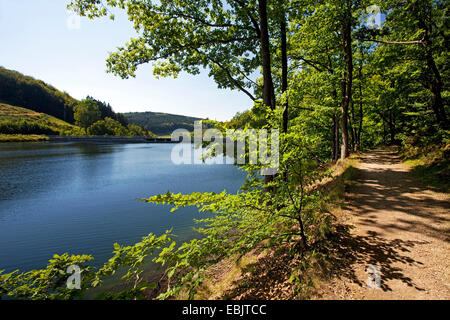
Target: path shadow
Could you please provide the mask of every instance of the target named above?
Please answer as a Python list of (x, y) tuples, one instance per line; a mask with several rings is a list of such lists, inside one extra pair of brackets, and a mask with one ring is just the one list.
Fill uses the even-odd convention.
[[(400, 268), (392, 266), (396, 263), (411, 265), (422, 265), (422, 262), (411, 259), (407, 254), (414, 246), (426, 243), (419, 241), (405, 241), (400, 239), (388, 240), (382, 238), (373, 233), (367, 236), (358, 236), (351, 233), (351, 227), (347, 225), (338, 225), (335, 231), (325, 240), (313, 247), (320, 255), (312, 266), (314, 273), (319, 274), (322, 279), (331, 279), (336, 278), (350, 283), (354, 283), (361, 287), (368, 287), (365, 281), (369, 276), (362, 279), (357, 275), (355, 265), (362, 265), (366, 268), (372, 265), (378, 267), (381, 272), (381, 291), (392, 291), (388, 283), (392, 280), (399, 280), (409, 286), (421, 291), (426, 289), (417, 286), (412, 279), (406, 276)], [(287, 253), (266, 256), (244, 268), (242, 278), (234, 282), (233, 287), (224, 294), (220, 299), (233, 299), (256, 300), (277, 298), (278, 299), (291, 299), (294, 287), (288, 280), (292, 274), (293, 266), (297, 266), (301, 262)]]
[(283, 247), (282, 249), (271, 253), (258, 259), (257, 263), (251, 263), (242, 269), (242, 277), (238, 280), (234, 281), (232, 288), (227, 291), (222, 295), (221, 299), (254, 300), (268, 300), (276, 298), (280, 300), (292, 298), (293, 291), (292, 289), (293, 285), (288, 281), (292, 273), (293, 266), (298, 264), (299, 260), (294, 258), (288, 253), (286, 248)]
[(425, 290), (415, 285), (411, 279), (403, 274), (401, 269), (393, 266), (393, 264), (398, 263), (410, 265), (422, 265), (422, 263), (412, 259), (405, 254), (414, 246), (426, 243), (419, 241), (405, 241), (400, 239), (388, 240), (378, 237), (376, 233), (372, 233), (367, 236), (361, 236), (350, 234), (351, 227), (346, 225), (338, 225), (336, 230), (328, 240), (326, 246), (322, 252), (325, 253), (325, 259), (327, 263), (323, 263), (324, 269), (322, 272), (327, 274), (327, 277), (342, 279), (356, 284), (362, 287), (366, 287), (365, 278), (363, 282), (357, 275), (354, 266), (357, 265), (363, 265), (366, 269), (370, 266), (377, 266), (381, 272), (381, 289), (384, 291), (392, 291), (388, 284), (390, 280), (399, 280), (409, 286), (421, 291)]
[[(360, 218), (360, 223), (368, 227), (376, 227), (388, 231), (399, 230), (429, 235), (434, 238), (450, 242), (450, 221), (448, 213), (450, 212), (450, 202), (444, 198), (440, 198), (428, 188), (413, 178), (409, 172), (387, 168), (379, 169), (375, 166), (370, 168), (371, 164), (381, 163), (385, 165), (388, 161), (392, 164), (400, 163), (400, 159), (393, 151), (377, 150), (362, 158), (369, 166), (363, 169), (357, 169), (356, 179), (346, 194), (346, 204), (343, 208)], [(389, 216), (379, 218), (375, 213), (385, 212)]]

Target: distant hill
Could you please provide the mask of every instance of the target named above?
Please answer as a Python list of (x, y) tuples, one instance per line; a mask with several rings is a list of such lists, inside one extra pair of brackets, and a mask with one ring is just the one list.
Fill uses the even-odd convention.
[(194, 121), (201, 120), (201, 118), (192, 117), (165, 113), (153, 112), (147, 111), (149, 112), (135, 112), (123, 113), (129, 122), (143, 127), (148, 130), (158, 135), (163, 136), (171, 135), (174, 130), (182, 128), (190, 131), (194, 131)]

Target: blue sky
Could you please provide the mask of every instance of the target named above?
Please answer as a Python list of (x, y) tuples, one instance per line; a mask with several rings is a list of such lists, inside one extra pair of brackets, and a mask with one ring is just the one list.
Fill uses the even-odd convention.
[(214, 81), (207, 76), (207, 72), (194, 76), (183, 73), (176, 79), (171, 78), (157, 79), (153, 77), (151, 65), (143, 65), (138, 69), (136, 78), (123, 80), (111, 74), (106, 73), (105, 61), (109, 52), (122, 45), (135, 34), (125, 14), (116, 14), (115, 22), (107, 18), (92, 20), (81, 18), (79, 29), (69, 28), (68, 21), (70, 14), (66, 9), (67, 0), (0, 0), (0, 65), (40, 79), (68, 93), (79, 100), (89, 95), (111, 104), (114, 110), (119, 112), (136, 111), (156, 111), (225, 120), (229, 119), (238, 111), (249, 109), (253, 103), (243, 92), (218, 89)]

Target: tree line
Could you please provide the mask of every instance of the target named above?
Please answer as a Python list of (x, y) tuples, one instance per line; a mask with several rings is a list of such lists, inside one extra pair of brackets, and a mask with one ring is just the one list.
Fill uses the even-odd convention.
[(74, 114), (75, 124), (84, 129), (84, 133), (90, 135), (126, 136), (141, 136), (152, 135), (154, 134), (142, 127), (128, 122), (124, 115), (114, 113), (110, 105), (92, 98), (88, 96), (77, 104), (74, 109)]

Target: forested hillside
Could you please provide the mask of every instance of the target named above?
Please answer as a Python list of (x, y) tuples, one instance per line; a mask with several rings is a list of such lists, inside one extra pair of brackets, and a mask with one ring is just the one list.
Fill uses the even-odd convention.
[(167, 135), (171, 135), (172, 132), (177, 129), (186, 129), (189, 131), (193, 131), (194, 127), (194, 121), (201, 120), (200, 118), (156, 112), (131, 112), (123, 114), (128, 121), (133, 124), (141, 126), (150, 131), (158, 135), (164, 136)]
[(11, 70), (0, 67), (0, 134), (3, 134), (1, 141), (26, 141), (31, 139), (25, 135), (101, 135), (134, 136), (152, 134), (138, 126), (129, 123), (125, 116), (114, 111), (109, 103), (98, 100), (90, 96), (80, 101), (44, 82)]
[(78, 101), (66, 93), (62, 92), (50, 85), (44, 82), (22, 74), (16, 71), (10, 70), (0, 67), (0, 102), (33, 110), (37, 112), (45, 113), (70, 123), (74, 122), (73, 113), (73, 109)]
[[(0, 101), (6, 104), (26, 108), (41, 113), (45, 113), (72, 124), (75, 122), (74, 115), (74, 108), (80, 101), (46, 83), (29, 76), (25, 76), (19, 72), (0, 67)], [(95, 101), (101, 113), (101, 119), (109, 117), (120, 122), (121, 124), (126, 126), (128, 123), (124, 117), (114, 112), (112, 108), (108, 103), (97, 100), (87, 95), (88, 99)]]

